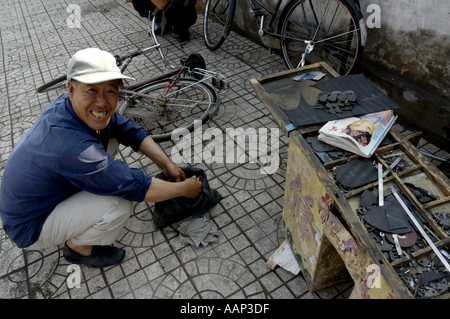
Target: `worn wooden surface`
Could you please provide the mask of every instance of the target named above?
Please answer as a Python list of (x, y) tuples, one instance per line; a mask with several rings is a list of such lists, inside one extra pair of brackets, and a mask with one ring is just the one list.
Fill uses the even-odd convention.
[[(399, 278), (394, 268), (430, 251), (427, 248), (390, 264), (357, 216), (354, 208), (349, 203), (360, 195), (364, 190), (377, 186), (378, 182), (371, 183), (346, 194), (342, 194), (327, 170), (357, 157), (355, 156), (323, 165), (306, 142), (304, 135), (313, 134), (319, 130), (321, 126), (304, 127), (290, 133), (289, 152), (286, 179), (283, 215), (283, 230), (305, 278), (313, 291), (335, 284), (349, 277), (356, 283), (350, 298), (414, 298)], [(385, 170), (388, 166), (378, 154), (394, 149), (399, 149), (407, 155), (413, 163), (412, 167), (398, 174), (391, 173), (383, 180), (386, 185), (394, 185), (408, 196), (415, 207), (430, 224), (440, 247), (448, 246), (449, 239), (445, 233), (427, 213), (426, 209), (450, 205), (450, 181), (432, 165), (424, 157), (409, 141), (394, 129), (389, 133), (396, 143), (378, 149), (374, 157), (377, 162), (382, 163)], [(304, 72), (319, 70), (327, 74), (325, 79), (338, 75), (323, 62), (300, 69), (287, 71), (251, 80), (254, 89), (276, 120), (282, 130), (291, 123), (279, 106), (287, 108), (282, 95), (273, 94), (273, 87), (280, 78), (284, 81)], [(440, 190), (441, 198), (428, 204), (421, 205), (404, 184), (404, 180), (414, 175), (421, 171)], [(309, 99), (317, 98), (317, 92), (312, 92), (311, 83), (305, 82), (302, 95)], [(412, 137), (416, 144), (418, 140)]]
[[(326, 181), (330, 178), (320, 166), (315, 165), (315, 159), (308, 149), (305, 141), (297, 132), (293, 132), (290, 137), (289, 152), (286, 177), (285, 196), (283, 211), (283, 230), (306, 279), (312, 292), (338, 283), (350, 276), (355, 284), (352, 298), (405, 298), (409, 295), (392, 268), (389, 272), (382, 270), (384, 263), (380, 257), (381, 263), (370, 254), (366, 244), (367, 236), (357, 236), (358, 240), (350, 233), (357, 231), (354, 226), (350, 228), (343, 219), (337, 207), (342, 206), (343, 198), (337, 198)], [(357, 221), (353, 222), (358, 225)]]

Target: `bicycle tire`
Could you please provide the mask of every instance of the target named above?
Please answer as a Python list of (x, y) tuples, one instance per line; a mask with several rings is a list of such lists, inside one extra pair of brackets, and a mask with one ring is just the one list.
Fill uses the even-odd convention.
[[(137, 95), (127, 98), (119, 104), (117, 111), (127, 117), (132, 119), (139, 125), (151, 133), (152, 138), (156, 142), (163, 142), (171, 139), (173, 131), (179, 129), (186, 129), (191, 133), (194, 129), (194, 121), (199, 120), (204, 124), (218, 111), (220, 103), (220, 97), (216, 90), (207, 84), (190, 79), (183, 78), (176, 80), (179, 82), (172, 86), (169, 92), (167, 92), (168, 79), (162, 80), (146, 85), (135, 90), (136, 92), (141, 93), (155, 97), (170, 99), (162, 107), (153, 101), (149, 101), (142, 97)], [(175, 105), (189, 102), (192, 107), (183, 109)]]
[(205, 43), (208, 48), (213, 51), (218, 49), (222, 45), (229, 34), (233, 25), (236, 6), (236, 0), (207, 0), (203, 23), (203, 30)]
[(58, 88), (57, 84), (66, 80), (67, 80), (67, 75), (64, 75), (46, 83), (36, 89), (37, 93), (43, 93), (48, 91), (53, 90)]
[(313, 51), (306, 55), (306, 63), (311, 64), (316, 62), (325, 61), (341, 75), (345, 75), (359, 72), (364, 49), (362, 43), (360, 23), (362, 15), (357, 6), (353, 6), (346, 0), (291, 0), (282, 11), (278, 25), (278, 32), (284, 36), (295, 37), (302, 41), (297, 41), (284, 38), (281, 42), (282, 55), (287, 67), (291, 69), (299, 67), (302, 56), (306, 48), (305, 40), (312, 40), (315, 35)]

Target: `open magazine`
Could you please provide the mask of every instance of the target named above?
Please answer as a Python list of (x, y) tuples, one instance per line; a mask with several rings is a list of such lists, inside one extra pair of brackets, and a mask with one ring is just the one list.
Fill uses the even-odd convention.
[(330, 121), (320, 129), (318, 139), (323, 142), (351, 152), (366, 158), (370, 158), (389, 131), (398, 117), (394, 115), (392, 110), (388, 111), (378, 112), (364, 115), (357, 117), (352, 117)]

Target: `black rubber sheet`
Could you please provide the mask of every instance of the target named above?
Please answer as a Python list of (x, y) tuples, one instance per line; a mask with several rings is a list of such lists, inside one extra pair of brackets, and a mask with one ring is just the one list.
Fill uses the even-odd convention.
[(337, 167), (337, 171), (336, 180), (344, 186), (352, 188), (357, 188), (369, 183), (376, 181), (378, 178), (378, 171), (373, 165), (371, 161), (367, 159), (355, 159)]
[(365, 77), (360, 75), (351, 75), (333, 78), (318, 83), (311, 86), (323, 91), (339, 91), (343, 92), (349, 90), (354, 91), (357, 95), (357, 101), (352, 111), (345, 111), (339, 114), (330, 114), (328, 110), (320, 109), (316, 109), (314, 105), (309, 105), (300, 92), (298, 107), (290, 110), (282, 109), (285, 114), (296, 127), (325, 123), (329, 121), (334, 120), (388, 110), (393, 110), (401, 108), (399, 105), (388, 97)]

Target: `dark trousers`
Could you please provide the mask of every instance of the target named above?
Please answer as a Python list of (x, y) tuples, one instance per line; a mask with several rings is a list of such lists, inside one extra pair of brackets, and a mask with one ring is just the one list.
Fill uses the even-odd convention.
[[(188, 28), (193, 25), (194, 25), (197, 19), (197, 14), (194, 5), (185, 6), (185, 0), (172, 0), (163, 11), (158, 13), (155, 21), (161, 23), (162, 27), (162, 34), (166, 33), (166, 31), (172, 28), (176, 34), (182, 35), (188, 33)], [(149, 0), (134, 0), (132, 4), (141, 17), (148, 18), (149, 11), (152, 12), (156, 9), (155, 5)]]

